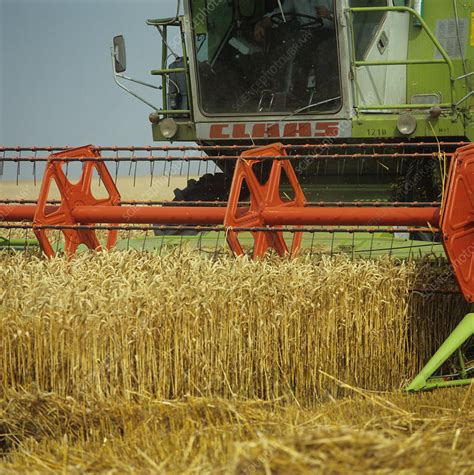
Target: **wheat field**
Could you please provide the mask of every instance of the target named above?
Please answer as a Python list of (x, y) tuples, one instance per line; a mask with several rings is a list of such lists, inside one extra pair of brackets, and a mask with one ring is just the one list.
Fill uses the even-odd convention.
[(468, 310), (460, 295), (419, 292), (421, 286), (434, 289), (454, 283), (443, 261), (399, 262), (389, 259), (351, 260), (345, 256), (254, 261), (244, 258), (210, 257), (182, 248), (156, 254), (137, 252), (84, 253), (72, 259), (58, 258), (50, 260), (31, 254), (0, 253), (0, 473), (238, 473), (472, 473), (474, 467), (466, 454), (474, 450), (472, 388), (447, 390), (409, 396), (399, 391), (413, 377)]
[(0, 429), (4, 435), (0, 442), (4, 455), (0, 462), (0, 473), (16, 473), (203, 474), (388, 474), (472, 474), (474, 466), (472, 462), (474, 426), (473, 390), (459, 388), (424, 394), (377, 394), (358, 391), (350, 398), (329, 401), (310, 407), (276, 401), (188, 398), (177, 401), (147, 400), (140, 403), (121, 403), (60, 397), (50, 393), (10, 393), (7, 399), (0, 402)]

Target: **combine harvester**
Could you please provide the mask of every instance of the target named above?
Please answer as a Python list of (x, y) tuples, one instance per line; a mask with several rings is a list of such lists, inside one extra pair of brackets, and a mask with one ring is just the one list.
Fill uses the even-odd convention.
[[(447, 0), (335, 0), (333, 11), (321, 8), (314, 12), (288, 8), (295, 2), (252, 0), (184, 0), (184, 14), (171, 18), (146, 21), (159, 31), (162, 41), (162, 66), (151, 74), (162, 78), (159, 86), (127, 77), (124, 37), (115, 37), (112, 58), (116, 83), (151, 108), (150, 120), (155, 141), (196, 142), (197, 146), (175, 145), (157, 147), (1, 148), (1, 163), (16, 167), (18, 176), (24, 163), (32, 164), (35, 181), (39, 169), (43, 175), (38, 201), (4, 200), (0, 205), (0, 227), (8, 231), (4, 241), (10, 247), (21, 247), (22, 239), (11, 240), (12, 229), (33, 229), (39, 247), (51, 258), (60, 248), (72, 256), (81, 244), (94, 250), (116, 246), (120, 231), (153, 231), (156, 236), (147, 241), (166, 243), (187, 240), (202, 245), (203, 236), (221, 233), (236, 256), (246, 253), (250, 242), (254, 258), (261, 258), (271, 249), (281, 256), (297, 254), (302, 248), (309, 252), (344, 252), (367, 257), (388, 253), (404, 258), (445, 251), (466, 301), (474, 302), (474, 144), (473, 62), (474, 58), (474, 14), (472, 3)], [(410, 386), (410, 391), (470, 383), (472, 371), (470, 340), (474, 331), (474, 314), (469, 314)], [(131, 171), (142, 161), (150, 166), (150, 184), (157, 169), (168, 183), (175, 175), (206, 174), (198, 180), (189, 179), (185, 189), (176, 189), (174, 201), (124, 201), (116, 186), (121, 164), (126, 163)], [(124, 80), (163, 91), (163, 108), (157, 107), (124, 85)], [(450, 375), (431, 377), (458, 350), (460, 371)], [(67, 172), (72, 161), (82, 163), (82, 177), (73, 183)], [(103, 199), (95, 198), (92, 184), (95, 174), (107, 192)], [(148, 247), (146, 238), (127, 240), (127, 245)], [(54, 231), (63, 233), (63, 244), (52, 242)], [(58, 188), (60, 200), (50, 198), (51, 184)]]

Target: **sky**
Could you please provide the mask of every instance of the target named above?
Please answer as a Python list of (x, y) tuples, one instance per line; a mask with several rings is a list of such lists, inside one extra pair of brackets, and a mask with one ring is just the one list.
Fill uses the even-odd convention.
[[(26, 146), (65, 145), (78, 146), (91, 143), (98, 145), (146, 145), (152, 143), (151, 128), (147, 117), (152, 110), (117, 87), (113, 81), (110, 50), (113, 35), (124, 34), (127, 44), (127, 75), (144, 81), (158, 84), (158, 79), (150, 76), (150, 70), (161, 67), (161, 40), (155, 28), (145, 25), (145, 19), (172, 16), (176, 13), (177, 0), (0, 0), (0, 145), (7, 146), (19, 145)], [(142, 93), (151, 102), (161, 107), (161, 91), (131, 85), (134, 90)]]

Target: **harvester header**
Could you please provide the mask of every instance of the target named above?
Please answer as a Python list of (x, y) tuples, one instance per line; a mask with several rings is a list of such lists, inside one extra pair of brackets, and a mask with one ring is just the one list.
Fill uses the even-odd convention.
[[(149, 107), (154, 141), (172, 144), (140, 147), (0, 147), (0, 175), (5, 164), (16, 169), (16, 181), (24, 164), (32, 166), (35, 183), (37, 170), (43, 175), (39, 197), (24, 199), (22, 194), (0, 201), (0, 226), (8, 235), (0, 244), (20, 248), (17, 229), (34, 232), (37, 244), (49, 259), (62, 252), (71, 256), (85, 247), (93, 251), (129, 246), (134, 230), (146, 235), (133, 244), (147, 250), (148, 232), (162, 244), (190, 243), (216, 255), (220, 236), (224, 238), (233, 255), (263, 259), (269, 251), (283, 256), (348, 252), (368, 259), (387, 253), (403, 259), (425, 254), (447, 256), (465, 300), (474, 303), (474, 71), (474, 13), (471, 2), (436, 0), (337, 0), (317, 3), (264, 0), (183, 0), (174, 17), (146, 21), (161, 34), (161, 67), (150, 72), (158, 84), (128, 77), (124, 37), (115, 36), (111, 53), (115, 83)], [(445, 379), (429, 378), (452, 353), (473, 335), (473, 318), (469, 315), (409, 389), (466, 384), (472, 371), (463, 352), (459, 351), (461, 371)], [(150, 185), (157, 173), (163, 177), (160, 188), (178, 176), (186, 176), (185, 187), (174, 189), (174, 197), (159, 200), (151, 191), (145, 199), (129, 200), (117, 181), (126, 166), (136, 182), (137, 166), (149, 168)], [(125, 81), (161, 92), (161, 105), (125, 86)], [(94, 175), (104, 191), (99, 198), (93, 188)], [(69, 167), (78, 161), (81, 173), (71, 174)], [(218, 235), (215, 245), (204, 241), (209, 235)], [(193, 146), (177, 142), (197, 142)]]
[[(64, 239), (64, 252), (72, 257), (82, 244), (91, 250), (113, 249), (120, 230), (148, 230), (179, 233), (190, 231), (202, 233), (222, 230), (234, 256), (242, 256), (247, 252), (240, 235), (248, 233), (253, 237), (252, 254), (254, 259), (263, 259), (268, 251), (272, 250), (282, 257), (295, 256), (301, 251), (304, 234), (330, 233), (347, 232), (351, 234), (368, 233), (426, 232), (440, 235), (444, 249), (456, 276), (461, 291), (468, 302), (474, 302), (474, 172), (474, 144), (459, 147), (452, 157), (441, 203), (380, 203), (370, 206), (364, 203), (308, 204), (292, 163), (296, 161), (294, 156), (289, 156), (284, 145), (274, 144), (263, 147), (246, 149), (234, 160), (234, 174), (227, 203), (217, 202), (198, 202), (189, 207), (185, 203), (136, 203), (133, 207), (123, 201), (117, 186), (105, 162), (100, 148), (89, 146), (53, 153), (47, 159), (39, 196), (36, 203), (18, 203), (6, 200), (0, 207), (1, 229), (10, 229), (31, 227), (43, 252), (50, 258), (56, 255), (50, 236), (51, 231), (62, 231)], [(468, 315), (452, 338), (441, 350), (443, 358), (435, 357), (443, 363), (453, 352), (453, 340), (458, 348), (473, 334), (472, 315)], [(469, 382), (465, 377), (451, 381), (427, 381), (429, 374), (421, 385), (419, 377), (409, 389), (464, 383)], [(82, 162), (82, 172), (78, 181), (74, 182), (67, 176), (67, 165), (74, 161)], [(107, 198), (94, 198), (92, 186), (93, 171), (106, 189)], [(53, 181), (60, 193), (60, 201), (51, 200), (50, 191)], [(16, 160), (30, 160), (36, 165), (37, 157), (17, 157)], [(265, 177), (259, 172), (266, 163), (270, 165)], [(242, 202), (241, 197), (248, 192), (248, 202)], [(106, 231), (101, 243), (98, 231)], [(2, 149), (4, 156), (14, 149)], [(16, 148), (17, 153), (26, 152)]]

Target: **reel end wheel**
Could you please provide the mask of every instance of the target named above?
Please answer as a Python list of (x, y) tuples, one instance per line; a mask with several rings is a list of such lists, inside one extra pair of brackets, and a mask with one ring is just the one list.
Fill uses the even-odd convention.
[[(294, 231), (291, 246), (288, 247), (284, 234), (284, 228), (268, 226), (263, 216), (263, 212), (270, 207), (273, 212), (285, 207), (305, 207), (305, 198), (302, 190), (290, 161), (286, 159), (273, 159), (272, 167), (267, 181), (263, 183), (258, 178), (254, 167), (264, 161), (266, 157), (278, 157), (287, 155), (286, 151), (282, 144), (274, 144), (244, 152), (237, 163), (231, 188), (224, 224), (226, 231), (227, 241), (231, 249), (236, 256), (243, 256), (245, 252), (238, 235), (243, 232), (250, 232), (254, 240), (253, 259), (263, 259), (268, 250), (273, 249), (282, 257), (288, 255), (295, 257), (300, 249), (302, 238), (302, 233)], [(294, 199), (284, 201), (281, 197), (281, 183), (284, 175), (293, 191)], [(245, 183), (250, 194), (250, 208), (239, 207), (239, 199)]]

